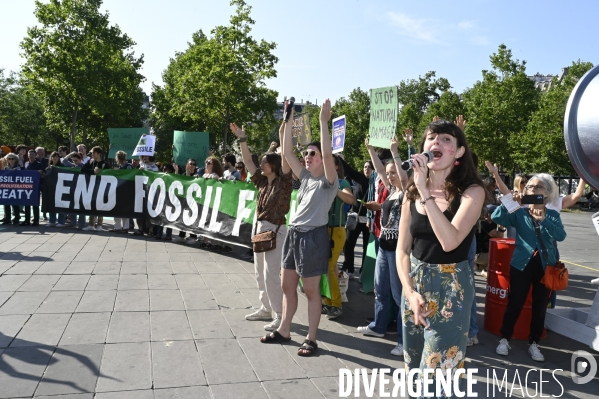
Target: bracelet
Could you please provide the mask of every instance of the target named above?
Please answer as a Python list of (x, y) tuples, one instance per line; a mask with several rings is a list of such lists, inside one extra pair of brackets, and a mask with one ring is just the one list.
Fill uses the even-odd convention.
[(247, 136), (245, 136), (238, 139), (239, 144), (240, 143), (248, 141), (247, 140)]
[(421, 205), (425, 206), (426, 201), (431, 200), (435, 201), (435, 197), (431, 195), (431, 196), (425, 199), (421, 199), (420, 201)]
[(506, 231), (506, 228), (502, 228), (504, 229), (497, 229), (497, 231), (502, 233)]

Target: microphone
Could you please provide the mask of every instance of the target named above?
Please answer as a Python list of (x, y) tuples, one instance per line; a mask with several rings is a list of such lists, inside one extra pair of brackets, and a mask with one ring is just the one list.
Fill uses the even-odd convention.
[[(413, 168), (414, 160), (415, 159), (410, 159), (403, 162), (402, 161), (401, 168), (404, 170), (408, 170)], [(431, 151), (427, 151), (422, 153), (423, 156), (424, 154), (427, 158), (427, 163), (433, 160), (434, 156), (432, 152)]]
[(292, 109), (294, 105), (295, 98), (293, 97), (292, 96), (289, 100), (289, 101), (285, 110), (283, 118), (286, 123), (288, 121), (291, 114)]

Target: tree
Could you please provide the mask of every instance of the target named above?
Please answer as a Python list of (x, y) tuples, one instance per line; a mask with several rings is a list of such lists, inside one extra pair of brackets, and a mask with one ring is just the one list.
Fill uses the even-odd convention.
[(363, 164), (364, 160), (370, 158), (364, 145), (364, 141), (367, 136), (369, 131), (370, 107), (370, 100), (369, 93), (358, 88), (351, 91), (347, 99), (344, 97), (338, 100), (332, 108), (334, 118), (342, 115), (346, 115), (346, 135), (343, 154), (348, 163), (361, 170), (360, 164)]
[(421, 134), (432, 121), (435, 116), (453, 122), (458, 115), (464, 115), (465, 111), (465, 107), (459, 95), (451, 90), (447, 90), (440, 95), (438, 101), (431, 103), (426, 112), (423, 116), (416, 132), (416, 139)]
[(138, 72), (143, 63), (143, 55), (136, 59), (132, 50), (135, 42), (120, 30), (119, 26), (109, 26), (109, 13), (100, 13), (101, 0), (52, 0), (48, 3), (36, 2), (35, 14), (40, 25), (28, 29), (28, 36), (20, 43), (24, 53), (23, 75), (32, 89), (41, 98), (50, 125), (62, 130), (70, 125), (70, 146), (74, 148), (79, 118), (83, 116), (83, 123), (92, 129), (101, 130), (108, 126), (117, 127), (141, 123), (138, 119), (142, 115), (140, 110), (143, 99), (139, 85), (145, 78)]
[(429, 71), (423, 76), (419, 76), (418, 79), (412, 79), (405, 81), (401, 81), (398, 88), (398, 101), (401, 106), (401, 109), (398, 118), (400, 129), (409, 128), (417, 130), (421, 124), (423, 117), (430, 105), (438, 101), (444, 92), (448, 91), (451, 87), (447, 79), (443, 78), (436, 78), (436, 71)]
[(466, 132), (470, 146), (477, 154), (482, 161), (486, 159), (499, 164), (503, 169), (512, 170), (522, 167), (514, 161), (514, 153), (520, 145), (520, 141), (525, 131), (533, 113), (537, 110), (540, 93), (534, 86), (534, 82), (528, 78), (525, 72), (526, 61), (513, 60), (511, 51), (502, 43), (497, 52), (489, 56), (493, 70), (482, 70), (483, 79), (479, 81), (470, 89), (466, 90), (463, 96), (466, 111), (467, 127)]
[(256, 22), (250, 18), (251, 7), (242, 0), (232, 0), (230, 4), (236, 6), (236, 13), (232, 15), (228, 26), (219, 26), (213, 29), (209, 38), (200, 30), (194, 34), (187, 50), (176, 54), (163, 75), (164, 87), (154, 86), (152, 97), (153, 121), (160, 131), (170, 132), (172, 128), (179, 130), (189, 127), (193, 129), (212, 133), (214, 146), (222, 145), (222, 153), (227, 149), (229, 122), (244, 123), (250, 136), (250, 144), (257, 135), (264, 134), (270, 135), (275, 124), (273, 112), (277, 109), (276, 92), (265, 87), (265, 80), (276, 77), (275, 65), (278, 60), (272, 53), (277, 44), (262, 40), (258, 42), (250, 36), (251, 28)]
[(557, 175), (573, 175), (575, 172), (570, 162), (566, 149), (563, 130), (566, 107), (570, 94), (581, 77), (593, 67), (593, 63), (578, 61), (571, 64), (561, 80), (555, 76), (550, 87), (541, 97), (538, 110), (533, 113), (524, 135), (520, 139), (520, 145), (514, 150), (514, 158), (523, 169), (528, 172), (545, 172)]
[(46, 127), (46, 120), (42, 103), (39, 98), (25, 87), (23, 85), (18, 74), (14, 72), (10, 73), (8, 77), (4, 76), (4, 71), (0, 69), (0, 136), (2, 139), (2, 144), (16, 145), (23, 144), (30, 146), (38, 146), (53, 147), (57, 144), (62, 144), (55, 133), (50, 131)]

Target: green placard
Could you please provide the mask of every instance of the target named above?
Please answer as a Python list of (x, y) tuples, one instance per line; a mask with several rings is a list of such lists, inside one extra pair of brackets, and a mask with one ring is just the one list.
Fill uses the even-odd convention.
[(369, 137), (369, 144), (376, 147), (386, 148), (390, 148), (390, 141), (396, 133), (396, 129), (398, 116), (398, 109), (397, 86), (392, 86), (376, 89), (371, 89), (370, 94), (370, 114)]
[(144, 134), (149, 134), (149, 128), (145, 127), (139, 127), (137, 128), (109, 128), (108, 132), (110, 144), (110, 148), (108, 156), (110, 158), (114, 158), (117, 151), (123, 151), (127, 153), (127, 159), (132, 159), (133, 152), (140, 138)]
[(195, 159), (198, 165), (203, 165), (204, 161), (208, 156), (209, 146), (209, 133), (205, 132), (196, 132), (174, 131), (173, 142), (173, 154), (174, 162), (178, 165), (185, 165), (190, 157), (191, 158)]

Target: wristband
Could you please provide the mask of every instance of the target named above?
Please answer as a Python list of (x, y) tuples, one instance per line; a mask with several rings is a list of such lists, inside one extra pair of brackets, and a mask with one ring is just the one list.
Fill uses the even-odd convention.
[(497, 231), (502, 233), (506, 231), (506, 228), (502, 228), (504, 229), (497, 229)]
[(421, 199), (420, 201), (421, 205), (423, 205), (424, 206), (428, 200), (433, 200), (434, 202), (435, 198), (435, 197), (431, 195), (431, 196), (425, 199)]
[(247, 140), (247, 136), (245, 136), (238, 139), (239, 144), (240, 143), (248, 141)]

